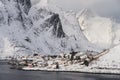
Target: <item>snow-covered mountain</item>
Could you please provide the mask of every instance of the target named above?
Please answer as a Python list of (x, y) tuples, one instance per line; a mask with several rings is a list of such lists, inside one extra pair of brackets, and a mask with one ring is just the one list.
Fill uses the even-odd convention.
[(83, 33), (90, 42), (97, 45), (110, 50), (108, 53), (102, 56), (97, 60), (91, 63), (90, 67), (92, 67), (94, 69), (102, 68), (105, 69), (105, 68), (112, 69), (118, 69), (120, 64), (119, 59), (120, 61), (120, 56), (119, 58), (120, 52), (119, 54), (120, 48), (120, 24), (116, 22), (110, 18), (106, 17), (102, 17), (96, 13), (95, 14), (94, 10), (88, 9), (84, 9), (82, 10), (77, 14), (77, 18), (78, 20)]
[(119, 39), (120, 41), (119, 36), (119, 32), (120, 28), (119, 27), (119, 23), (116, 22), (110, 18), (104, 17), (102, 17), (96, 13), (95, 12), (94, 10), (88, 9), (84, 9), (82, 10), (77, 14), (77, 18), (79, 22), (80, 28), (81, 26), (82, 31), (86, 37), (90, 42), (95, 44), (104, 48), (110, 48), (116, 46), (114, 45), (118, 45), (120, 44)]
[[(120, 62), (119, 63), (120, 57), (119, 59), (120, 39), (120, 24), (119, 22), (115, 22), (112, 18), (99, 15), (94, 9), (84, 9), (77, 13), (74, 11), (65, 11), (61, 8), (55, 5), (54, 2), (49, 3), (50, 0), (40, 0), (38, 4), (34, 5), (32, 5), (30, 0), (0, 0), (0, 57), (2, 56), (17, 55), (23, 55), (36, 53), (43, 54), (53, 54), (68, 53), (72, 51), (70, 50), (79, 51), (91, 51), (100, 52), (104, 50), (104, 49), (108, 49), (111, 51), (101, 57), (96, 61), (93, 61), (90, 65), (90, 67), (97, 68), (101, 67), (102, 68), (119, 68)], [(78, 67), (79, 69), (80, 65), (78, 65), (77, 64), (76, 68)]]
[(31, 4), (30, 0), (0, 0), (0, 43), (0, 55), (4, 56), (9, 55), (17, 54), (20, 55), (37, 53), (46, 54), (58, 54), (62, 52), (70, 52), (72, 48), (75, 51), (89, 51), (87, 50), (94, 51), (100, 51), (102, 50), (95, 45), (89, 42), (82, 32), (77, 20), (76, 15), (76, 14), (70, 12), (58, 11), (60, 10), (59, 8), (47, 5), (45, 1), (39, 3), (41, 4), (38, 5), (45, 3), (45, 5), (38, 6), (31, 6)]
[(111, 19), (103, 17), (98, 16), (98, 15), (91, 10), (87, 9), (85, 9), (81, 11), (78, 15), (78, 17), (79, 23), (84, 34), (90, 42), (91, 42), (102, 47), (107, 48), (111, 46), (113, 41), (113, 33), (112, 29), (113, 31), (112, 27), (113, 29), (113, 24), (111, 20)]
[(27, 16), (28, 13), (31, 6), (31, 4), (29, 0), (20, 0), (22, 1), (16, 0), (0, 0), (0, 41), (1, 39), (0, 44), (1, 42), (0, 47), (1, 55), (10, 55), (16, 53), (18, 46), (22, 46), (23, 43), (19, 41), (22, 41), (20, 40), (24, 39), (26, 30), (27, 28), (32, 26), (31, 21)]

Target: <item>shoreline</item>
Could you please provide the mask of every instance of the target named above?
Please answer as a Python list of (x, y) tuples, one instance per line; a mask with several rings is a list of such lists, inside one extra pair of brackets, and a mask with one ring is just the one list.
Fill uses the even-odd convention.
[(37, 68), (39, 69), (35, 68), (37, 69), (33, 68), (35, 69), (31, 68), (28, 69), (26, 68), (21, 69), (24, 71), (38, 71), (51, 72), (68, 72), (79, 73), (83, 73), (96, 74), (111, 74), (120, 75), (120, 70), (112, 70), (98, 69), (91, 69), (89, 70), (90, 71), (81, 69), (79, 70), (69, 70), (55, 69), (41, 69)]
[[(100, 69), (94, 68), (90, 69), (90, 67), (82, 69), (53, 69), (39, 68), (38, 67), (32, 68), (27, 67), (20, 69), (23, 71), (37, 71), (50, 72), (67, 72), (78, 73), (82, 73), (95, 74), (109, 74), (116, 75), (120, 75), (120, 68), (116, 69), (108, 69), (110, 68), (106, 69)], [(5, 63), (6, 63), (6, 62), (5, 61)]]

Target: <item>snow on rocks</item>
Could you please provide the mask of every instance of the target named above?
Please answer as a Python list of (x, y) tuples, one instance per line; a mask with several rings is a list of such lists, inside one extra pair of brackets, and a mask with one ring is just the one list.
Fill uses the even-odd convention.
[[(0, 3), (1, 5), (5, 5), (4, 6), (0, 6), (0, 16), (1, 22), (0, 33), (3, 35), (0, 35), (0, 39), (8, 38), (10, 45), (7, 45), (13, 48), (13, 50), (9, 51), (8, 56), (9, 54), (10, 53), (17, 54), (21, 55), (37, 53), (48, 54), (58, 54), (64, 52), (71, 52), (71, 49), (74, 49), (74, 51), (88, 51), (86, 50), (93, 51), (102, 51), (101, 48), (97, 47), (96, 45), (92, 44), (88, 41), (84, 35), (81, 30), (78, 22), (76, 18), (76, 14), (75, 13), (67, 12), (62, 11), (62, 10), (55, 6), (50, 5), (46, 4), (50, 1), (44, 0), (46, 1), (42, 0), (40, 2), (41, 6), (31, 6), (30, 0), (25, 0), (22, 2), (20, 1), (16, 2), (16, 0), (1, 0), (4, 1)], [(4, 50), (7, 51), (7, 50), (4, 46), (4, 44), (1, 44), (1, 46), (0, 50), (2, 55), (2, 52), (5, 56), (4, 51)], [(1, 40), (1, 43), (5, 40)], [(10, 11), (13, 10), (15, 11)]]
[(108, 18), (101, 17), (95, 14), (92, 10), (87, 9), (83, 9), (85, 10), (81, 10), (83, 11), (79, 13), (78, 20), (81, 28), (84, 34), (90, 42), (100, 46), (104, 48), (109, 48), (111, 46), (112, 42), (113, 34), (112, 29), (113, 25), (111, 20)]

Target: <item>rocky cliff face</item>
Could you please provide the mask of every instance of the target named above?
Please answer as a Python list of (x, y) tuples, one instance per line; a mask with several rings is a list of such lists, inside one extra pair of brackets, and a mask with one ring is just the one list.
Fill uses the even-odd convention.
[(31, 4), (30, 0), (2, 0), (0, 1), (1, 5), (0, 9), (1, 8), (0, 10), (1, 16), (1, 21), (0, 19), (1, 23), (8, 25), (9, 25), (13, 24), (11, 23), (16, 21), (18, 22), (21, 22), (22, 25), (25, 29), (26, 23), (27, 21), (28, 23), (28, 18), (26, 17), (28, 13), (30, 8), (31, 8)]
[(0, 51), (1, 51), (1, 55), (10, 55), (15, 53), (18, 51), (14, 48), (16, 48), (16, 46), (21, 46), (22, 42), (18, 41), (21, 40), (23, 37), (24, 39), (25, 34), (24, 33), (27, 28), (32, 26), (32, 24), (31, 20), (27, 17), (28, 15), (29, 10), (31, 6), (30, 0), (21, 0), (23, 1), (19, 0), (0, 0), (0, 30), (1, 34), (0, 32), (0, 37), (2, 44), (0, 46), (1, 46)]
[(23, 7), (23, 10), (27, 15), (31, 7), (31, 1), (29, 0), (16, 0), (20, 5), (21, 6)]
[(45, 26), (48, 25), (48, 27), (53, 26), (53, 30), (52, 31), (53, 35), (54, 35), (59, 38), (61, 38), (65, 37), (65, 33), (63, 31), (61, 21), (59, 17), (59, 14), (54, 14), (44, 22), (48, 22), (46, 23), (48, 24), (45, 23)]
[[(60, 38), (65, 37), (65, 34), (62, 28), (62, 24), (60, 18), (59, 19), (59, 14), (47, 11), (46, 9), (38, 9), (40, 10), (36, 10), (36, 12), (37, 13), (33, 12), (29, 13), (31, 14), (30, 16), (34, 26), (33, 29), (34, 27), (35, 32), (33, 32), (37, 35), (40, 35), (38, 34), (37, 33), (37, 32), (40, 33), (44, 32), (44, 33), (50, 30), (51, 28), (51, 33), (52, 35), (57, 37)], [(34, 13), (35, 13), (35, 15), (33, 15)]]
[[(1, 44), (0, 45), (0, 55), (10, 55), (17, 54), (19, 55), (36, 53), (47, 54), (57, 54), (63, 52), (69, 52), (73, 49), (74, 51), (87, 50), (98, 50), (90, 43), (89, 43), (85, 37), (81, 32), (81, 30), (75, 18), (74, 17), (62, 14), (59, 15), (59, 13), (53, 12), (45, 8), (41, 8), (31, 7), (31, 3), (30, 0), (0, 0), (0, 43), (3, 43)], [(63, 17), (60, 16), (62, 15)]]

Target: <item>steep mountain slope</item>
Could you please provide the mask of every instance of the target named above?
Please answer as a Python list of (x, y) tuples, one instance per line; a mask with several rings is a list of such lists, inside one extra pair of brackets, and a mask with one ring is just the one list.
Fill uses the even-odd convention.
[(119, 25), (120, 25), (118, 22), (116, 22), (110, 18), (102, 17), (98, 15), (96, 15), (98, 14), (94, 12), (96, 11), (89, 9), (84, 9), (80, 11), (81, 12), (77, 14), (77, 18), (79, 22), (80, 28), (81, 26), (82, 31), (86, 37), (90, 42), (100, 46), (104, 48), (109, 48), (114, 46), (120, 44), (120, 39), (119, 35), (120, 35), (119, 31), (120, 31)]
[(120, 34), (120, 24), (114, 21), (109, 18), (103, 17), (100, 16), (95, 13), (94, 12), (94, 11), (87, 9), (85, 9), (81, 11), (77, 16), (77, 17), (79, 21), (80, 26), (82, 30), (82, 31), (87, 38), (90, 42), (100, 46), (104, 48), (109, 48), (110, 51), (106, 54), (102, 56), (97, 60), (91, 63), (90, 67), (94, 69), (99, 69), (103, 70), (102, 69), (106, 70), (108, 69), (112, 71), (112, 70), (116, 70), (120, 68), (119, 66), (120, 64), (119, 60), (120, 60), (119, 54), (120, 50), (120, 36), (119, 38)]
[(27, 24), (27, 20), (24, 20), (28, 18), (26, 16), (30, 8), (28, 8), (29, 5), (29, 7), (32, 5), (29, 3), (24, 3), (27, 1), (25, 0), (21, 2), (18, 0), (1, 0), (0, 3), (1, 3), (0, 10), (0, 15), (1, 13), (0, 18), (1, 18), (0, 21), (0, 34), (1, 32), (0, 37), (2, 42), (0, 42), (1, 43), (3, 44), (0, 44), (1, 48), (0, 47), (1, 55), (7, 55), (14, 54), (16, 51), (15, 46), (19, 45), (20, 44), (22, 43), (20, 42), (18, 41), (24, 37), (23, 33), (24, 34), (25, 33), (25, 29), (27, 26), (31, 26), (31, 24), (25, 25)]
[(1, 0), (0, 3), (0, 44), (0, 55), (14, 55), (12, 54), (20, 55), (31, 54), (35, 53), (48, 54), (57, 54), (63, 52), (71, 52), (72, 48), (75, 51), (101, 51), (101, 48), (98, 47), (88, 41), (82, 32), (80, 27), (76, 18), (76, 14), (67, 13), (59, 10), (59, 8), (47, 5), (46, 2), (42, 2), (42, 4), (45, 3), (45, 5), (37, 6), (38, 7), (35, 6), (31, 7), (31, 3), (30, 0)]
[(104, 48), (108, 48), (111, 47), (111, 46), (113, 43), (114, 32), (113, 31), (113, 21), (112, 23), (111, 19), (103, 17), (101, 17), (96, 14), (91, 10), (87, 9), (82, 10), (77, 16), (79, 21), (79, 23), (84, 34), (90, 42), (100, 46)]
[[(29, 13), (29, 17), (30, 16), (34, 26), (31, 29), (29, 33), (29, 34), (34, 32), (34, 34), (28, 35), (31, 36), (32, 39), (34, 37), (32, 36), (31, 35), (37, 35), (37, 38), (35, 37), (33, 41), (34, 43), (34, 41), (40, 44), (36, 44), (38, 45), (36, 46), (40, 45), (39, 46), (37, 49), (39, 48), (40, 51), (39, 52), (45, 53), (47, 54), (52, 52), (53, 53), (70, 52), (72, 48), (73, 49), (76, 51), (85, 50), (83, 51), (90, 50), (100, 51), (100, 49), (96, 47), (92, 44), (88, 42), (88, 41), (85, 37), (81, 31), (78, 23), (77, 22), (77, 18), (76, 20), (75, 15), (68, 14), (60, 11), (57, 9), (54, 7), (54, 10), (58, 10), (58, 11), (54, 11), (57, 12), (59, 11), (59, 13), (59, 14), (51, 12), (52, 10), (53, 12), (53, 10), (47, 7), (41, 8), (40, 6), (40, 9), (35, 7), (31, 8), (31, 9)], [(35, 41), (35, 38), (36, 38), (37, 41)], [(41, 43), (38, 42), (42, 41), (41, 42)], [(42, 47), (41, 45), (42, 43)], [(45, 51), (47, 52), (44, 52)]]

